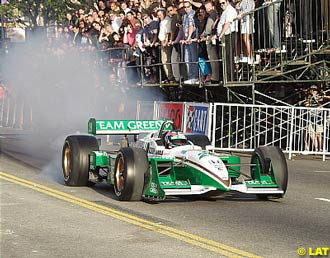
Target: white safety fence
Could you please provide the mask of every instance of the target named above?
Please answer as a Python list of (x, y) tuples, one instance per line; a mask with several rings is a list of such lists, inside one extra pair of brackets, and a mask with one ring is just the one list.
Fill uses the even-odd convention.
[[(156, 102), (138, 102), (136, 117), (138, 119), (160, 119), (169, 118), (173, 120), (177, 128), (189, 133), (202, 133), (208, 135), (213, 145), (221, 150), (230, 151), (252, 152), (257, 146), (270, 145), (278, 146), (286, 153), (288, 153), (290, 160), (294, 154), (317, 154), (322, 156), (323, 160), (330, 156), (330, 108), (309, 108), (295, 107), (240, 104), (216, 103), (211, 104), (207, 103), (177, 102)], [(0, 100), (0, 128), (27, 130), (32, 130), (32, 108), (15, 98), (8, 97)]]
[(0, 99), (0, 128), (10, 129), (23, 130), (32, 130), (32, 110), (30, 106), (26, 105), (26, 103), (18, 98), (10, 95)]
[[(221, 150), (230, 151), (244, 151), (249, 152), (253, 151), (256, 147), (266, 145), (272, 145), (280, 147), (283, 151), (289, 155), (290, 160), (294, 154), (316, 154), (321, 155), (324, 161), (330, 154), (330, 109), (322, 108), (310, 108), (279, 106), (217, 103), (211, 104), (183, 102), (185, 103), (171, 102), (139, 102), (137, 110), (137, 119), (161, 119), (167, 117), (175, 120), (179, 128), (186, 132), (201, 132), (209, 136), (213, 145)], [(207, 108), (208, 113), (206, 118), (201, 108)], [(188, 126), (191, 125), (203, 125), (207, 122), (207, 126)], [(198, 129), (206, 127), (204, 131)], [(178, 107), (182, 104), (182, 108)]]
[(212, 122), (213, 120), (211, 140), (213, 144), (223, 150), (234, 151), (251, 151), (258, 146), (269, 145), (279, 146), (283, 151), (289, 154), (289, 159), (294, 154), (318, 154), (323, 156), (323, 160), (330, 155), (330, 109), (318, 108), (307, 108), (295, 107), (254, 105), (240, 104), (215, 103), (213, 107)]

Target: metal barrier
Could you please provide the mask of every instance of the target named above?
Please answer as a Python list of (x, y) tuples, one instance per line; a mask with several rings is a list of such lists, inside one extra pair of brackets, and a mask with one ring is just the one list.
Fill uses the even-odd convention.
[(285, 152), (289, 154), (289, 159), (294, 154), (317, 154), (322, 155), (323, 159), (330, 154), (330, 109), (320, 108), (309, 108), (278, 106), (270, 106), (256, 105), (215, 103), (213, 107), (212, 144), (222, 150), (233, 151), (253, 151), (254, 148), (264, 145), (273, 145), (278, 146)]
[[(178, 116), (182, 119), (180, 128), (185, 132), (195, 132), (207, 134), (210, 138), (212, 143), (218, 150), (229, 151), (252, 152), (256, 147), (266, 145), (272, 145), (280, 147), (283, 151), (289, 155), (290, 160), (294, 154), (312, 155), (313, 154), (321, 155), (325, 162), (326, 156), (330, 156), (330, 108), (308, 108), (284, 106), (251, 105), (241, 104), (215, 103), (207, 107), (202, 103), (194, 103), (184, 102), (180, 104), (183, 106), (182, 111)], [(178, 102), (143, 102), (138, 102), (137, 109), (137, 119), (157, 119), (167, 117), (174, 118), (172, 110), (177, 108)], [(206, 131), (202, 132), (197, 130), (189, 130), (188, 123), (199, 124), (205, 124)], [(207, 117), (198, 115), (197, 109), (203, 107), (207, 112)], [(193, 113), (189, 112), (190, 109)]]
[(15, 96), (9, 94), (5, 97), (0, 99), (0, 128), (4, 129), (27, 130), (32, 130), (32, 123), (33, 115), (32, 108), (23, 100)]

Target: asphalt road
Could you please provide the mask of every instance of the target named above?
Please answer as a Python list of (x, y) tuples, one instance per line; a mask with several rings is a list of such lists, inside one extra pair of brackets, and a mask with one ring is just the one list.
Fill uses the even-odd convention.
[(323, 162), (317, 159), (297, 159), (289, 162), (289, 184), (286, 196), (282, 199), (266, 201), (258, 201), (254, 195), (247, 195), (232, 193), (216, 198), (191, 201), (180, 199), (171, 199), (154, 204), (143, 202), (121, 202), (117, 201), (110, 186), (103, 184), (92, 187), (71, 188), (63, 185), (60, 155), (60, 140), (54, 139), (51, 144), (37, 146), (25, 143), (23, 148), (13, 140), (1, 140), (3, 150), (10, 150), (12, 157), (0, 152), (1, 222), (1, 258), (20, 257), (197, 257), (299, 257), (298, 248), (306, 248), (307, 254), (303, 257), (310, 257), (322, 248), (330, 248), (330, 160)]

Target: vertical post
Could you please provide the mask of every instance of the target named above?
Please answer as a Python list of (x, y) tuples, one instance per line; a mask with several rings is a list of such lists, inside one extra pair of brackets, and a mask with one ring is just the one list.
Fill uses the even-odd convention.
[(215, 146), (216, 142), (215, 136), (216, 138), (216, 127), (217, 129), (216, 125), (217, 109), (218, 104), (213, 103), (212, 106), (213, 123), (212, 126), (212, 141), (211, 139), (212, 146), (216, 147)]
[(226, 61), (227, 61), (226, 59), (225, 42), (221, 42), (221, 43), (220, 47), (221, 45), (222, 54), (222, 58), (223, 74), (223, 86), (226, 87), (227, 85), (227, 80), (228, 80), (227, 76)]
[(292, 158), (292, 147), (293, 143), (294, 129), (295, 122), (294, 120), (296, 116), (296, 113), (297, 109), (293, 107), (291, 109), (291, 122), (289, 136), (289, 157), (288, 157), (290, 161)]
[[(1, 25), (1, 40), (4, 40), (5, 38), (4, 32), (5, 34), (4, 25), (4, 17), (2, 16), (0, 17), (1, 21), (0, 19)], [(0, 0), (0, 5), (2, 5), (2, 0)]]
[(252, 104), (255, 105), (255, 84), (253, 83), (251, 88), (252, 90)]
[(205, 98), (205, 102), (208, 103), (209, 102), (208, 97), (208, 91), (206, 87), (204, 88)]

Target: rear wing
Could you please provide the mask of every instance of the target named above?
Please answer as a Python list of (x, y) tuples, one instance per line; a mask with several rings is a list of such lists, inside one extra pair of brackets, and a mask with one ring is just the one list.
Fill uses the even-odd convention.
[(166, 120), (98, 120), (91, 118), (88, 123), (88, 133), (95, 135), (123, 135), (121, 134), (130, 135), (134, 135), (142, 133), (148, 133), (152, 131), (156, 131), (160, 129), (165, 121)]

